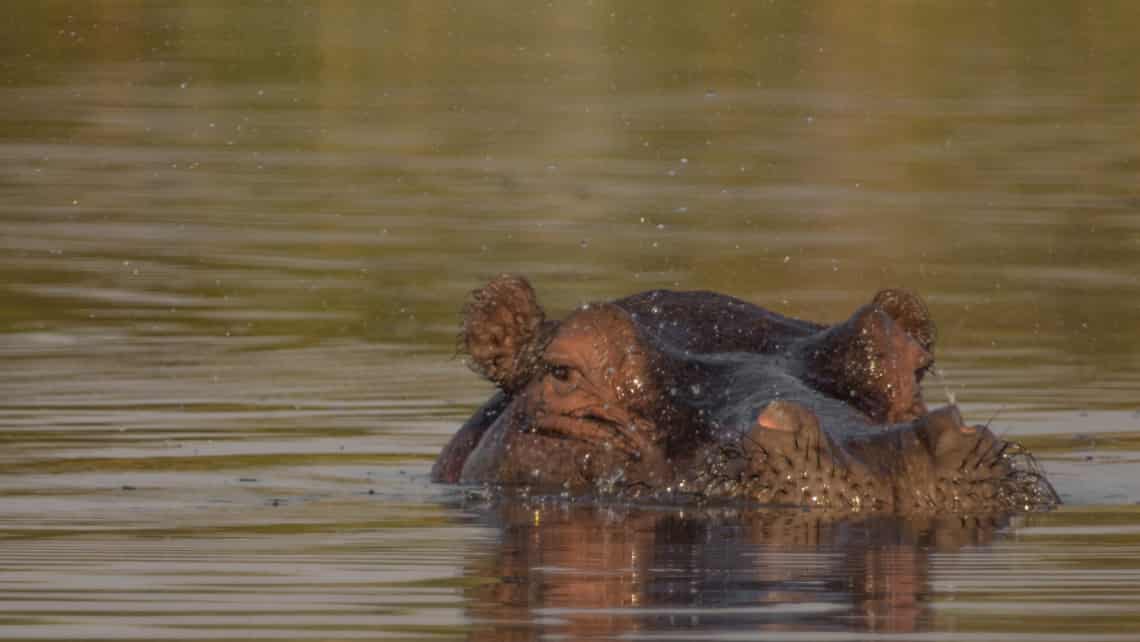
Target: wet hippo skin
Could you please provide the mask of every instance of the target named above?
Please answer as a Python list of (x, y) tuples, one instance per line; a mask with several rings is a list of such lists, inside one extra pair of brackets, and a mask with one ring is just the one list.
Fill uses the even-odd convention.
[(923, 300), (906, 290), (882, 290), (840, 324), (829, 325), (789, 318), (720, 293), (655, 290), (579, 308), (559, 322), (547, 319), (530, 284), (522, 277), (502, 275), (473, 293), (464, 311), (462, 341), (473, 368), (500, 388), (459, 430), (440, 455), (431, 474), (436, 481), (524, 487), (531, 491), (640, 498), (730, 498), (760, 503), (817, 506), (835, 510), (912, 512), (933, 511), (978, 512), (1040, 509), (1060, 501), (1031, 459), (1017, 444), (999, 439), (985, 426), (967, 426), (954, 406), (929, 411), (922, 398), (921, 379), (933, 363), (935, 329)]

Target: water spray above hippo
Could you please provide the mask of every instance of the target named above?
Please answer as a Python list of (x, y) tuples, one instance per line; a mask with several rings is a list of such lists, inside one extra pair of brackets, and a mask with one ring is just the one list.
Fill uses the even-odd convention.
[(559, 322), (547, 319), (529, 282), (504, 274), (473, 293), (465, 309), (461, 340), (473, 368), (500, 388), (463, 426), (441, 453), (431, 474), (436, 481), (519, 486), (531, 491), (638, 498), (736, 499), (764, 504), (813, 506), (831, 510), (899, 512), (990, 512), (1049, 508), (1060, 501), (1029, 455), (1016, 444), (996, 437), (986, 426), (966, 426), (954, 405), (931, 411), (924, 402), (920, 382), (933, 363), (935, 329), (923, 300), (907, 290), (882, 290), (843, 323), (825, 325), (786, 317), (720, 293), (656, 290), (579, 308)]

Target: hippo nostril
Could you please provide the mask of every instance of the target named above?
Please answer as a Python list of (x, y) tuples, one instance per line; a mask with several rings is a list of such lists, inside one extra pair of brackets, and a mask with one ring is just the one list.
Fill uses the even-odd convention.
[(950, 428), (959, 428), (963, 426), (964, 422), (957, 405), (948, 405), (930, 412), (927, 416), (928, 421), (934, 423)]
[(949, 405), (933, 411), (918, 419), (916, 423), (916, 431), (926, 444), (929, 451), (936, 456), (949, 452), (962, 445), (961, 437), (974, 434), (975, 430), (964, 425), (963, 419), (956, 405)]

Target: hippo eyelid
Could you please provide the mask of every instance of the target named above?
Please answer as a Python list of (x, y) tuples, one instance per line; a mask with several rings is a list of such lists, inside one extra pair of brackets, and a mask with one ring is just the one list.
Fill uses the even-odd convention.
[(555, 368), (564, 368), (572, 370), (580, 370), (581, 368), (576, 359), (571, 355), (563, 352), (551, 353), (547, 352), (542, 359), (545, 365), (548, 370)]

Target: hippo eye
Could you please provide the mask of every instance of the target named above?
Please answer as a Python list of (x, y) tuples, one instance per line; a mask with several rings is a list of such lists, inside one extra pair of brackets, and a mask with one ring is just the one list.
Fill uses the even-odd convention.
[(558, 385), (569, 390), (580, 382), (582, 378), (582, 373), (572, 360), (562, 355), (553, 355), (544, 360), (543, 369), (543, 376), (548, 376)]

